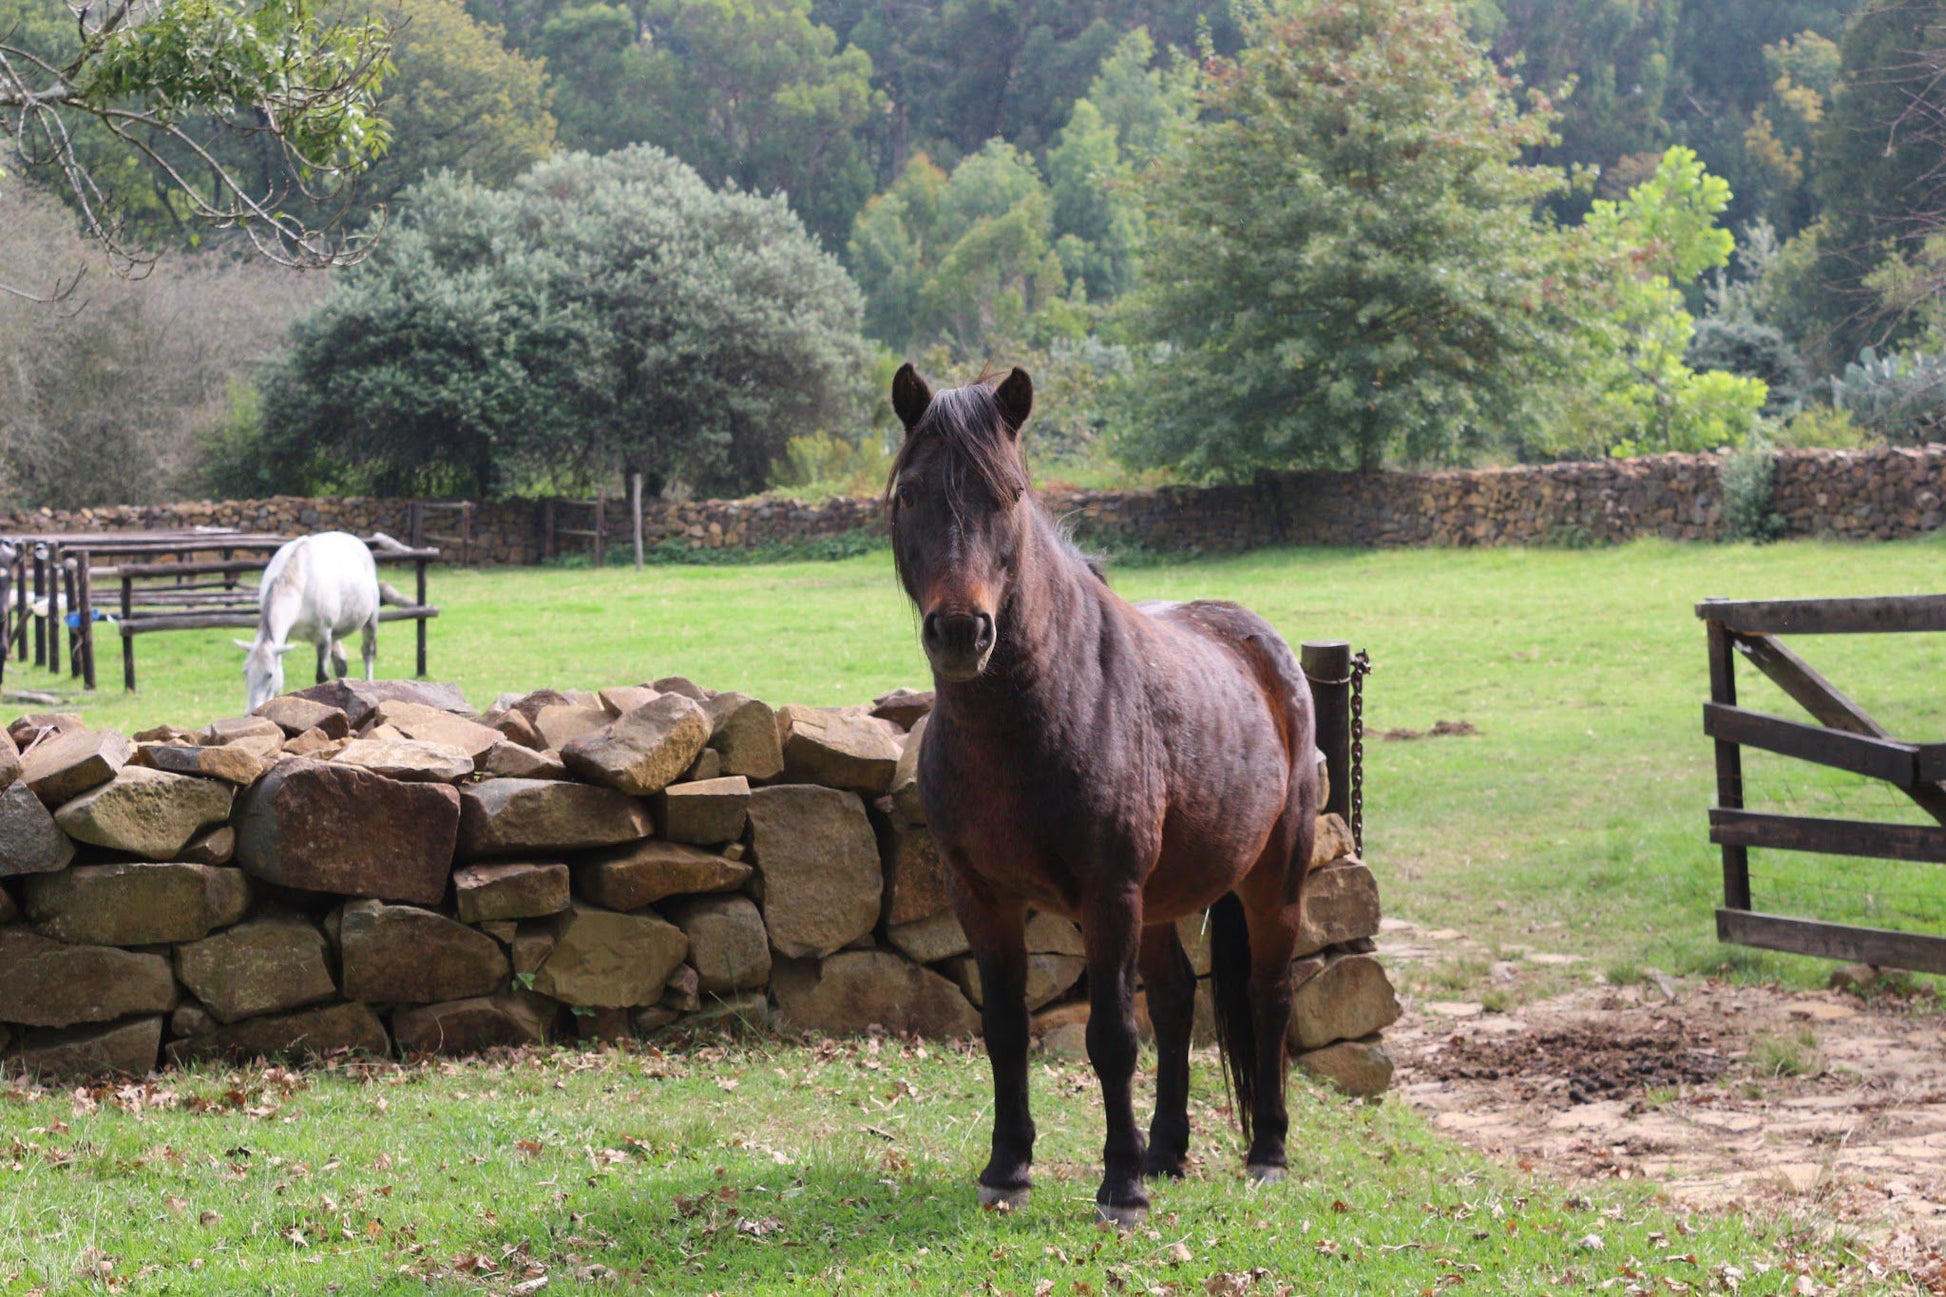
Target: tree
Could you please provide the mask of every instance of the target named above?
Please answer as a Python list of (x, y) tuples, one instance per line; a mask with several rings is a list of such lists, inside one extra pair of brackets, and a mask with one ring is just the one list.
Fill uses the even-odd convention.
[(572, 487), (640, 470), (654, 489), (678, 480), (710, 493), (758, 490), (790, 435), (845, 427), (859, 415), (858, 377), (866, 368), (857, 290), (778, 198), (711, 189), (692, 169), (651, 146), (636, 146), (604, 156), (556, 155), (501, 192), (443, 172), (410, 193), (401, 220), (377, 255), (347, 274), (320, 308), (294, 328), (288, 355), (266, 390), (265, 421), (270, 447), (310, 477), (377, 491), (457, 490), (480, 495)]
[(1116, 131), (1088, 99), (1076, 100), (1070, 119), (1048, 154), (1049, 188), (1057, 253), (1068, 279), (1082, 283), (1090, 301), (1107, 301), (1121, 295), (1133, 282), (1136, 254), (1142, 238), (1142, 212), (1135, 190), (1135, 170), (1121, 158)]
[(1522, 409), (1529, 384), (1551, 354), (1558, 303), (1551, 298), (1548, 232), (1531, 215), (1535, 203), (1558, 190), (1559, 173), (1520, 164), (1518, 155), (1549, 140), (1547, 113), (1523, 110), (1446, 0), (1279, 0), (1245, 24), (1249, 43), (1237, 60), (1214, 62), (1202, 88), (1203, 120), (1187, 130), (1152, 172), (1148, 252), (1124, 321), (1146, 359), (1134, 376), (1137, 420), (1122, 444), (1129, 458), (1202, 477), (1243, 478), (1265, 468), (1336, 465), (1372, 468), (1392, 456), (1418, 461), (1454, 458)]
[(147, 168), (162, 207), (184, 222), (241, 231), (258, 252), (288, 265), (328, 265), (345, 261), (360, 245), (335, 232), (337, 213), (315, 223), (296, 213), (292, 199), (327, 200), (385, 148), (389, 133), (373, 107), (388, 66), (389, 37), (382, 23), (352, 19), (328, 22), (313, 0), (124, 0), (64, 7), (9, 0), (0, 13), (0, 131), (16, 143), (26, 168), (59, 178), (93, 235), (126, 262), (141, 258), (124, 238), (113, 199), (133, 187), (119, 182), (133, 169)]

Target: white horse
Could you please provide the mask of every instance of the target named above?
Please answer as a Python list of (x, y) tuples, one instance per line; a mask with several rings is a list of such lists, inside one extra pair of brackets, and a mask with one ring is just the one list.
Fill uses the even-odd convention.
[(367, 544), (350, 533), (331, 531), (298, 538), (278, 549), (265, 569), (259, 589), (259, 627), (254, 641), (235, 640), (247, 653), (244, 669), (248, 712), (284, 691), (283, 656), (304, 641), (316, 645), (318, 683), (325, 682), (327, 658), (334, 664), (340, 678), (347, 672), (343, 638), (356, 628), (362, 630), (362, 651), (366, 680), (372, 680), (381, 595), (376, 566)]

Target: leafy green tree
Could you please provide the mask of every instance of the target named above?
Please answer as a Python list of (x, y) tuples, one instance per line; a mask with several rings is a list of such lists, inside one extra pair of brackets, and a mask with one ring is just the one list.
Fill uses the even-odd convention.
[(1214, 62), (1201, 89), (1204, 114), (1152, 172), (1148, 251), (1125, 321), (1144, 358), (1132, 382), (1140, 401), (1123, 449), (1135, 462), (1174, 466), (1195, 477), (1240, 478), (1266, 468), (1337, 465), (1374, 468), (1391, 456), (1418, 461), (1457, 458), (1522, 409), (1527, 388), (1551, 354), (1557, 325), (1547, 232), (1531, 215), (1535, 203), (1558, 190), (1559, 173), (1520, 164), (1518, 155), (1549, 140), (1547, 117), (1523, 109), (1447, 0), (1279, 0), (1245, 23), (1249, 43), (1237, 60)]
[(65, 190), (96, 237), (127, 260), (141, 256), (124, 238), (117, 203), (148, 179), (153, 209), (200, 228), (238, 228), (260, 253), (289, 264), (324, 265), (343, 261), (354, 249), (328, 224), (307, 223), (292, 202), (333, 193), (384, 150), (389, 133), (373, 107), (388, 66), (389, 35), (379, 22), (330, 18), (311, 0), (175, 0), (68, 7), (23, 0), (0, 3), (0, 131), (18, 147), (21, 164)]
[(1809, 177), (1816, 135), (1828, 110), (1841, 66), (1838, 45), (1814, 31), (1804, 31), (1788, 40), (1764, 46), (1765, 64), (1772, 78), (1768, 99), (1756, 109), (1742, 141), (1750, 175), (1761, 188), (1761, 207), (1780, 228), (1793, 233), (1814, 218), (1814, 199)]
[(459, 0), (389, 0), (377, 12), (394, 33), (394, 74), (388, 81), (378, 107), (392, 127), (392, 145), (385, 156), (358, 178), (357, 195), (364, 203), (387, 204), (430, 171), (445, 168), (469, 173), (483, 183), (504, 186), (553, 151), (556, 125), (549, 108), (545, 72), (540, 62), (507, 50), (496, 29), (475, 23)]
[(1135, 190), (1135, 170), (1122, 159), (1115, 130), (1088, 99), (1076, 100), (1070, 119), (1048, 154), (1049, 189), (1057, 254), (1067, 277), (1082, 284), (1089, 301), (1105, 301), (1120, 296), (1133, 282), (1136, 255), (1142, 236), (1142, 212)]
[(810, 0), (642, 0), (636, 13), (602, 3), (566, 9), (541, 27), (539, 45), (553, 69), (563, 137), (570, 146), (601, 150), (643, 141), (672, 152), (714, 183), (732, 182), (759, 193), (784, 192), (808, 227), (831, 247), (843, 247), (853, 216), (871, 194), (874, 180), (862, 133), (883, 110), (883, 99), (871, 86), (871, 58), (860, 48), (839, 49), (835, 34), (812, 20)]
[(1123, 159), (1138, 170), (1153, 161), (1164, 149), (1171, 130), (1187, 121), (1195, 112), (1196, 64), (1179, 55), (1164, 67), (1155, 66), (1158, 50), (1146, 28), (1137, 28), (1123, 36), (1103, 60), (1086, 96), (1114, 132)]
[(600, 156), (560, 154), (499, 192), (442, 172), (409, 194), (402, 219), (376, 257), (347, 274), (317, 311), (293, 330), (289, 353), (265, 390), (266, 437), (300, 475), (373, 490), (458, 490), (481, 495), (572, 486), (641, 470), (655, 489), (677, 479), (707, 492), (760, 489), (790, 434), (845, 428), (861, 414), (857, 379), (867, 366), (856, 289), (778, 198), (711, 189), (690, 167), (647, 145)]

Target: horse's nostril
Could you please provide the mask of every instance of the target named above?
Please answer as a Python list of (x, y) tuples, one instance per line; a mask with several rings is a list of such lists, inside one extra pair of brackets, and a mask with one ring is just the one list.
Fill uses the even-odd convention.
[(993, 643), (992, 617), (988, 614), (935, 613), (925, 616), (921, 637), (928, 648), (957, 657), (964, 657), (984, 653)]

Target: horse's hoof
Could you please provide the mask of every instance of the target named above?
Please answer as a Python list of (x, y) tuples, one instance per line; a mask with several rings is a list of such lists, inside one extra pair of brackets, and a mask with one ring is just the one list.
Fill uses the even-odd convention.
[(978, 1188), (978, 1200), (982, 1208), (1000, 1212), (1013, 1212), (1022, 1210), (1027, 1207), (1031, 1199), (1031, 1188), (998, 1189), (981, 1184)]
[(1269, 1164), (1249, 1164), (1246, 1168), (1247, 1175), (1254, 1181), (1265, 1184), (1281, 1183), (1287, 1176), (1287, 1167)]
[(1181, 1180), (1185, 1177), (1185, 1169), (1182, 1163), (1152, 1163), (1143, 1167), (1143, 1179), (1152, 1181), (1160, 1179)]
[(1098, 1226), (1112, 1226), (1119, 1231), (1130, 1231), (1145, 1223), (1149, 1212), (1149, 1205), (1142, 1203), (1119, 1206), (1096, 1202), (1096, 1221)]

